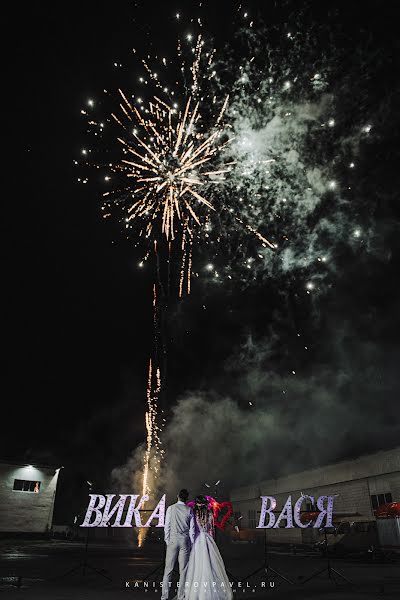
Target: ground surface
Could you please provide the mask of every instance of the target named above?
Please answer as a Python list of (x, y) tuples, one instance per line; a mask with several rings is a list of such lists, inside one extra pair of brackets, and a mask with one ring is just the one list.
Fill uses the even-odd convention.
[[(40, 541), (2, 540), (0, 544), (0, 597), (18, 600), (94, 600), (127, 598), (145, 599), (160, 598), (160, 589), (157, 583), (150, 581), (146, 590), (142, 579), (162, 561), (162, 549), (159, 545), (149, 544), (142, 550), (132, 547), (101, 544), (92, 544), (89, 548), (88, 560), (97, 570), (110, 577), (111, 582), (88, 568), (84, 577), (81, 569), (67, 573), (83, 559), (84, 544), (74, 542)], [(268, 588), (270, 577), (263, 570), (259, 576), (247, 577), (263, 562), (263, 548), (256, 545), (234, 545), (221, 549), (228, 571), (243, 583), (234, 585), (234, 597), (238, 600), (252, 598), (277, 598), (343, 600), (359, 599), (369, 600), (395, 598), (400, 597), (400, 563), (372, 563), (364, 559), (335, 559), (331, 564), (352, 583), (351, 587), (343, 581), (339, 586), (329, 579), (326, 573), (308, 582), (300, 583), (316, 571), (326, 566), (326, 560), (313, 554), (299, 551), (295, 556), (290, 551), (274, 550), (269, 553), (270, 566), (280, 571), (295, 584), (288, 584), (276, 578), (274, 588)], [(17, 580), (7, 577), (21, 577), (21, 587), (16, 587)]]

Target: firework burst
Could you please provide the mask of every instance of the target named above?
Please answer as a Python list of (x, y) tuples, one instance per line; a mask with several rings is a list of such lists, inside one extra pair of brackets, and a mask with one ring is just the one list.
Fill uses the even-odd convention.
[(123, 159), (114, 169), (131, 181), (124, 191), (130, 193), (131, 201), (127, 209), (126, 223), (138, 222), (140, 234), (147, 238), (158, 239), (161, 232), (168, 242), (180, 237), (182, 258), (179, 294), (182, 295), (185, 273), (187, 280), (187, 291), (190, 292), (191, 261), (191, 251), (194, 229), (202, 226), (210, 211), (216, 210), (210, 201), (205, 196), (203, 190), (210, 183), (220, 183), (231, 167), (230, 163), (221, 168), (211, 168), (212, 161), (231, 140), (223, 140), (223, 117), (228, 101), (227, 96), (211, 129), (205, 133), (200, 110), (200, 101), (189, 95), (184, 111), (180, 112), (156, 96), (151, 100), (146, 116), (142, 115), (129, 101), (123, 92), (119, 90), (122, 100), (120, 106), (125, 118), (112, 114), (116, 122), (126, 131), (133, 122), (139, 127), (140, 133), (133, 132), (133, 142), (117, 137), (128, 157)]
[[(179, 287), (179, 296), (191, 290), (192, 249), (195, 241), (201, 241), (201, 233), (214, 215), (224, 211), (232, 213), (232, 209), (224, 202), (222, 186), (230, 172), (236, 169), (236, 162), (224, 151), (234, 138), (230, 135), (231, 125), (225, 123), (229, 97), (228, 93), (212, 96), (202, 88), (211, 89), (211, 80), (215, 77), (214, 62), (215, 51), (203, 52), (204, 42), (199, 34), (193, 48), (193, 57), (189, 69), (184, 61), (182, 46), (178, 43), (178, 55), (182, 73), (188, 73), (189, 77), (184, 76), (184, 107), (181, 111), (172, 97), (174, 92), (162, 85), (158, 76), (143, 59), (142, 63), (155, 92), (147, 104), (138, 96), (134, 100), (119, 88), (118, 109), (110, 114), (119, 129), (116, 138), (122, 148), (122, 157), (108, 167), (117, 175), (118, 187), (104, 193), (104, 217), (110, 216), (112, 203), (124, 206), (125, 228), (134, 227), (138, 236), (150, 242), (150, 248), (164, 239), (168, 244), (177, 243), (181, 253)], [(273, 244), (236, 214), (232, 214), (233, 220), (248, 232), (257, 237), (261, 244), (273, 248)]]

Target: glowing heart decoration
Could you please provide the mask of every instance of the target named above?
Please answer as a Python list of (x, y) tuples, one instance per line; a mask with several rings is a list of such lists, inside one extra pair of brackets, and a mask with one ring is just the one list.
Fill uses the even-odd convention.
[[(211, 496), (206, 495), (205, 497), (208, 503), (208, 509), (213, 511), (214, 525), (220, 529), (223, 530), (229, 518), (233, 513), (233, 508), (231, 502), (227, 501), (220, 503), (215, 499)], [(196, 502), (192, 501), (186, 504), (192, 508), (194, 508)]]
[[(233, 513), (233, 508), (231, 502), (227, 501), (219, 503), (215, 500), (213, 506), (214, 518), (214, 522), (215, 526), (222, 530), (223, 530), (229, 518)], [(224, 513), (224, 509), (227, 511)]]

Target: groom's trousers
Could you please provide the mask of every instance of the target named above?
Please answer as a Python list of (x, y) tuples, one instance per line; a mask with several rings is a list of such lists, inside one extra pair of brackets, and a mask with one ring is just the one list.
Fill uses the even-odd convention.
[(184, 600), (186, 575), (191, 546), (191, 542), (188, 536), (175, 535), (169, 542), (167, 546), (166, 553), (164, 576), (162, 586), (162, 593), (161, 600), (167, 600), (169, 595), (172, 576), (176, 561), (178, 558), (180, 576), (178, 592), (177, 596), (178, 600)]

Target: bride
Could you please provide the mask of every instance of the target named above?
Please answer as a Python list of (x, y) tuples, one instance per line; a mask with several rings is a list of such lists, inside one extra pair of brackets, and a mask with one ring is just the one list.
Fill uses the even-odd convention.
[(232, 600), (233, 595), (230, 583), (226, 573), (223, 560), (214, 539), (214, 524), (213, 511), (209, 508), (207, 498), (201, 495), (196, 497), (193, 508), (196, 532), (195, 539), (190, 555), (187, 570), (185, 592), (185, 600)]

